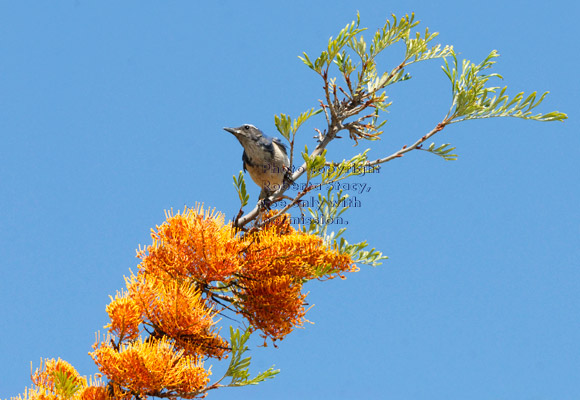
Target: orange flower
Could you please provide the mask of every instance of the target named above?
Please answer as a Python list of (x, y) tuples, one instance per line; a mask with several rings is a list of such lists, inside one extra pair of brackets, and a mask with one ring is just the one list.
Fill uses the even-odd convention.
[(111, 303), (105, 308), (112, 322), (104, 327), (109, 328), (109, 332), (116, 336), (119, 341), (135, 339), (139, 333), (139, 326), (142, 321), (142, 313), (133, 298), (127, 296), (127, 293), (117, 293), (114, 300), (111, 296)]
[(40, 365), (31, 378), (33, 383), (39, 387), (46, 389), (57, 394), (61, 391), (60, 382), (65, 381), (69, 382), (72, 387), (78, 388), (86, 386), (86, 379), (82, 378), (71, 364), (59, 358), (58, 360), (51, 359), (44, 361), (41, 359)]
[(82, 389), (79, 393), (78, 400), (129, 400), (134, 398), (130, 391), (125, 390), (112, 383), (107, 384), (103, 383), (101, 374), (96, 374), (94, 378), (90, 376), (89, 382), (89, 386)]
[[(249, 235), (245, 238), (247, 243), (243, 267), (241, 275), (245, 275), (249, 271), (254, 272), (259, 270), (263, 273), (268, 270), (277, 275), (288, 274), (305, 281), (313, 279), (331, 279), (345, 272), (353, 272), (357, 271), (356, 265), (348, 255), (342, 254), (336, 249), (332, 249), (325, 245), (323, 239), (318, 236), (295, 230), (290, 224), (290, 218), (287, 214), (268, 224), (264, 230)], [(268, 218), (269, 214), (263, 217)]]
[(283, 217), (267, 225), (264, 230), (246, 236), (247, 245), (244, 257), (244, 263), (239, 274), (241, 289), (238, 293), (243, 314), (247, 317), (252, 325), (274, 340), (281, 340), (297, 326), (303, 326), (305, 311), (304, 302), (306, 295), (301, 293), (303, 282), (314, 279), (331, 279), (345, 272), (355, 271), (356, 267), (349, 256), (341, 254), (336, 250), (328, 248), (320, 237), (297, 231), (289, 225), (289, 218)]
[(36, 387), (27, 388), (23, 394), (12, 398), (12, 400), (48, 400), (71, 399), (78, 399), (79, 394), (87, 387), (87, 381), (85, 377), (81, 377), (75, 369), (67, 362), (59, 358), (58, 360), (52, 359), (41, 361), (39, 366), (31, 377), (33, 383)]
[(214, 327), (216, 323), (213, 319), (217, 313), (206, 305), (206, 301), (201, 296), (201, 292), (186, 281), (179, 283), (174, 280), (163, 281), (153, 276), (145, 276), (141, 274), (126, 281), (131, 298), (155, 331), (154, 335), (165, 335), (173, 339), (176, 346), (184, 350), (187, 355), (200, 354), (206, 356), (221, 358), (229, 347), (227, 342), (221, 338)]
[(102, 373), (109, 379), (116, 384), (136, 394), (149, 396), (194, 398), (209, 382), (210, 371), (204, 369), (201, 357), (185, 355), (183, 350), (177, 350), (170, 342), (168, 338), (156, 339), (150, 337), (147, 341), (139, 340), (129, 344), (122, 345), (119, 352), (109, 345), (110, 339), (104, 341), (99, 346), (95, 345), (95, 350), (90, 354)]
[(24, 394), (17, 397), (12, 397), (11, 400), (59, 400), (58, 395), (46, 389), (42, 388), (26, 388)]
[[(109, 392), (105, 386), (90, 386), (85, 388), (84, 388), (78, 397), (79, 400), (112, 400), (112, 398), (109, 393)], [(120, 398), (116, 396), (117, 399)]]
[(204, 284), (214, 281), (223, 281), (240, 269), (238, 254), (241, 249), (241, 244), (230, 225), (224, 225), (224, 217), (222, 213), (211, 211), (205, 211), (198, 206), (194, 209), (185, 208), (182, 214), (166, 213), (167, 221), (152, 232), (153, 244), (144, 249), (138, 250), (138, 256), (142, 261), (140, 265), (141, 271), (158, 275), (162, 272), (172, 277), (184, 277), (189, 276)]
[(243, 294), (243, 313), (254, 327), (263, 331), (265, 337), (269, 337), (275, 340), (281, 340), (292, 331), (294, 327), (303, 325), (305, 312), (304, 303), (306, 295), (301, 293), (302, 285), (292, 277), (287, 275), (267, 277), (254, 281), (247, 281)]

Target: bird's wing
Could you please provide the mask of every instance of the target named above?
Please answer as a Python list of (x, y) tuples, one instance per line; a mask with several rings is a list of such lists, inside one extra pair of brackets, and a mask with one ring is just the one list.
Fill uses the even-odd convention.
[(278, 146), (279, 149), (287, 156), (288, 156), (287, 152), (287, 148), (285, 144), (278, 138), (274, 137), (273, 139), (272, 137), (272, 143)]
[(245, 151), (244, 151), (242, 155), (243, 167), (243, 171), (246, 172), (247, 170), (247, 166), (253, 166), (253, 164), (250, 160)]

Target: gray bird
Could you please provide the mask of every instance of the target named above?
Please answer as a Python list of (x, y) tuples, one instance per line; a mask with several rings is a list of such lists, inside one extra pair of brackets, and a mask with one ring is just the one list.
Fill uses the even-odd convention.
[(244, 171), (248, 171), (253, 181), (261, 188), (260, 199), (264, 199), (279, 189), (284, 183), (285, 178), (289, 171), (290, 162), (287, 153), (286, 146), (277, 138), (273, 138), (266, 135), (253, 125), (246, 124), (236, 128), (223, 128), (228, 132), (232, 133), (238, 140), (244, 149), (242, 157)]

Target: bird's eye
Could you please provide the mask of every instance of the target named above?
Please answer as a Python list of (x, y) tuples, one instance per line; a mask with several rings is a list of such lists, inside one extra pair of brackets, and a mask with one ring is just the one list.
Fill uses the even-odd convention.
[(249, 130), (250, 128), (250, 126), (249, 125), (245, 125), (244, 128), (245, 130)]

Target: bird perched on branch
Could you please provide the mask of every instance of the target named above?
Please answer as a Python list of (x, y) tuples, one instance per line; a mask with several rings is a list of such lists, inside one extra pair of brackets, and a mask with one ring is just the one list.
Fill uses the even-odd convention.
[(244, 171), (248, 171), (252, 179), (261, 189), (259, 200), (264, 199), (281, 188), (284, 183), (289, 181), (288, 177), (290, 164), (286, 147), (279, 138), (273, 138), (266, 135), (253, 125), (246, 124), (236, 128), (223, 128), (228, 132), (232, 133), (238, 140), (244, 149), (242, 156), (243, 166)]

